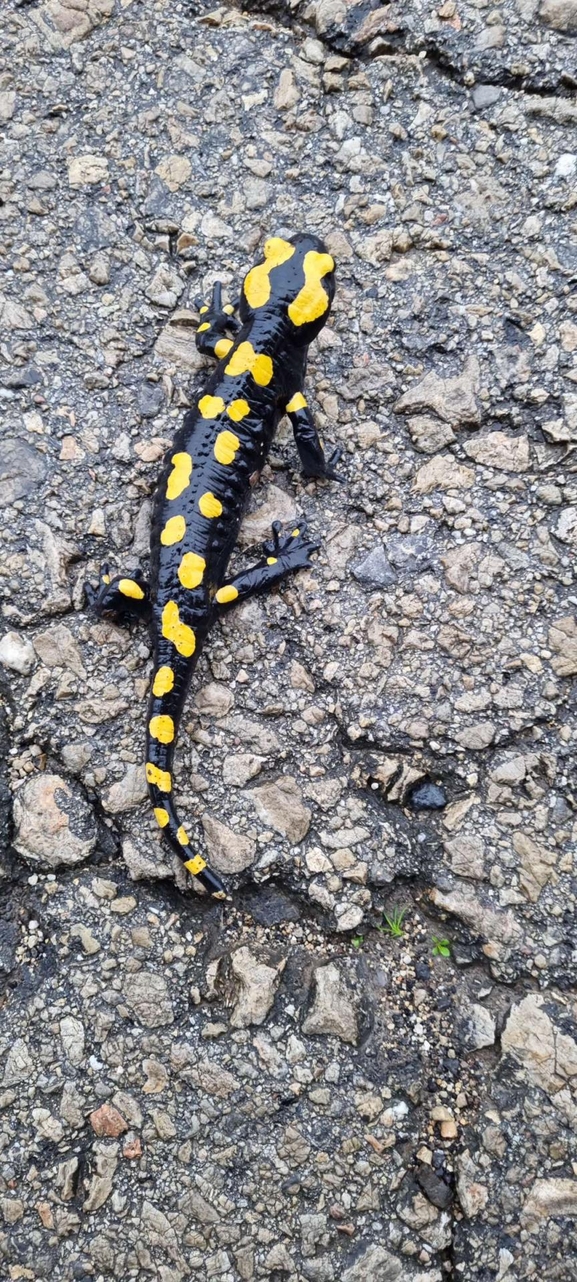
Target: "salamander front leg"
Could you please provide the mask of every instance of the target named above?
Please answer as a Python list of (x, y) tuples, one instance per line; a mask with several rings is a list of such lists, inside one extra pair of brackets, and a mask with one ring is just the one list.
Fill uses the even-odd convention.
[(212, 356), (219, 360), (223, 359), (228, 353), (234, 342), (227, 332), (236, 333), (240, 327), (240, 323), (234, 315), (235, 305), (229, 303), (222, 305), (222, 284), (217, 281), (214, 285), (210, 304), (205, 304), (198, 300), (195, 301), (199, 309), (200, 322), (196, 332), (196, 344), (198, 349), (202, 354)]
[(132, 576), (110, 575), (108, 563), (101, 565), (99, 584), (95, 587), (89, 583), (84, 584), (85, 599), (89, 610), (100, 616), (110, 616), (117, 624), (128, 623), (138, 620), (146, 620), (150, 613), (150, 600), (149, 587), (140, 570), (136, 570)]
[(309, 477), (329, 479), (342, 482), (345, 478), (336, 472), (334, 466), (342, 456), (343, 450), (338, 445), (326, 459), (312, 414), (302, 393), (298, 391), (286, 405), (286, 411), (291, 423), (304, 474)]
[(215, 601), (221, 611), (242, 600), (270, 590), (289, 574), (301, 568), (310, 568), (310, 555), (319, 548), (319, 544), (310, 540), (307, 534), (306, 523), (303, 522), (289, 534), (283, 535), (280, 522), (274, 522), (272, 529), (272, 539), (263, 545), (264, 558), (249, 570), (243, 572), (216, 592)]

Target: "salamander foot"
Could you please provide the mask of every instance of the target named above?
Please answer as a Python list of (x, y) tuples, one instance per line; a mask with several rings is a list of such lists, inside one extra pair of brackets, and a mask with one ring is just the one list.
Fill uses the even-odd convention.
[(310, 555), (320, 547), (320, 543), (311, 540), (308, 536), (308, 528), (306, 520), (301, 520), (296, 528), (292, 529), (290, 533), (282, 534), (282, 524), (277, 521), (272, 524), (272, 538), (264, 543), (263, 550), (268, 565), (274, 564), (274, 560), (281, 562), (285, 573), (295, 569), (308, 567)]
[(203, 354), (215, 357), (219, 360), (226, 356), (233, 345), (233, 340), (228, 334), (236, 334), (240, 328), (240, 323), (234, 314), (236, 309), (235, 303), (222, 304), (222, 284), (218, 281), (214, 284), (210, 303), (204, 303), (198, 299), (194, 299), (199, 311), (199, 323), (196, 333), (196, 344), (199, 351)]
[(135, 620), (146, 619), (150, 612), (150, 603), (149, 586), (139, 568), (130, 576), (115, 575), (111, 576), (108, 563), (102, 563), (99, 582), (96, 587), (86, 581), (84, 585), (85, 600), (89, 610), (100, 616), (108, 616), (118, 623), (129, 623)]

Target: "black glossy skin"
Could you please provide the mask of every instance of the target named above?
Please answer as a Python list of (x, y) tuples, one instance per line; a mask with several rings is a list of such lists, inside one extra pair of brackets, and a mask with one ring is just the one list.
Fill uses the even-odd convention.
[[(321, 241), (313, 235), (296, 235), (288, 242), (275, 237), (266, 243), (261, 273), (250, 272), (244, 280), (237, 321), (230, 306), (222, 307), (220, 285), (215, 285), (211, 306), (202, 308), (196, 342), (201, 351), (219, 357), (227, 347), (226, 331), (235, 335), (195, 406), (187, 412), (160, 477), (152, 521), (150, 590), (137, 574), (130, 581), (119, 576), (86, 593), (98, 611), (135, 618), (151, 611), (154, 663), (148, 719), (146, 761), (151, 800), (165, 836), (187, 866), (213, 896), (223, 897), (225, 887), (188, 842), (175, 809), (172, 788), (172, 766), (178, 726), (191, 677), (209, 629), (217, 616), (236, 601), (274, 586), (289, 572), (307, 564), (314, 547), (302, 527), (282, 537), (278, 524), (259, 564), (227, 585), (226, 572), (254, 475), (262, 470), (280, 418), (288, 411), (305, 474), (338, 479), (332, 465), (336, 457), (326, 460), (310, 413), (301, 394), (304, 380), (308, 346), (327, 320), (334, 292), (334, 264)], [(168, 479), (175, 474), (174, 455), (192, 458), (192, 469), (186, 484), (186, 469), (179, 470), (180, 484)], [(183, 556), (195, 555), (192, 578), (183, 568)], [(170, 625), (176, 609), (185, 634)], [(247, 343), (260, 359), (254, 365)], [(201, 497), (208, 493), (218, 501), (207, 501)], [(215, 443), (224, 431), (224, 445)], [(226, 412), (233, 402), (233, 418)]]

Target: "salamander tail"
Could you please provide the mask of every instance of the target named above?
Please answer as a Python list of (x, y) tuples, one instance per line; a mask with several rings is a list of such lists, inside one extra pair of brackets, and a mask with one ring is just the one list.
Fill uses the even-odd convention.
[[(159, 755), (158, 744), (155, 744), (155, 752), (147, 755), (146, 774), (149, 792), (156, 820), (169, 844), (179, 857), (190, 874), (199, 880), (205, 889), (213, 898), (224, 899), (228, 897), (226, 889), (220, 878), (208, 865), (205, 859), (199, 854), (194, 854), (191, 848), (190, 839), (176, 812), (171, 795), (172, 787), (172, 753), (166, 752)], [(150, 758), (153, 754), (156, 760), (154, 764)], [(163, 759), (159, 762), (160, 755)]]

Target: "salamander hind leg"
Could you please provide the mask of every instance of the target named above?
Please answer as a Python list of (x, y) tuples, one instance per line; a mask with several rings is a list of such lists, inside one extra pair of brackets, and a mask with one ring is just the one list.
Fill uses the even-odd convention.
[(117, 623), (127, 623), (148, 618), (150, 613), (150, 597), (149, 586), (139, 569), (130, 575), (110, 575), (108, 564), (101, 565), (99, 582), (96, 587), (87, 582), (84, 586), (85, 599), (89, 610), (98, 615), (110, 617)]
[(214, 285), (210, 304), (195, 300), (199, 310), (199, 323), (196, 333), (196, 344), (198, 349), (202, 354), (212, 356), (219, 360), (227, 356), (234, 342), (229, 333), (236, 333), (241, 326), (235, 315), (235, 305), (230, 303), (222, 305), (222, 284), (217, 281)]
[(215, 599), (217, 605), (222, 610), (240, 601), (272, 589), (289, 574), (299, 569), (310, 568), (310, 555), (319, 548), (319, 543), (311, 540), (308, 534), (306, 522), (302, 521), (297, 527), (283, 534), (281, 522), (274, 522), (272, 529), (272, 538), (263, 545), (263, 559), (253, 567), (241, 573), (217, 591)]

